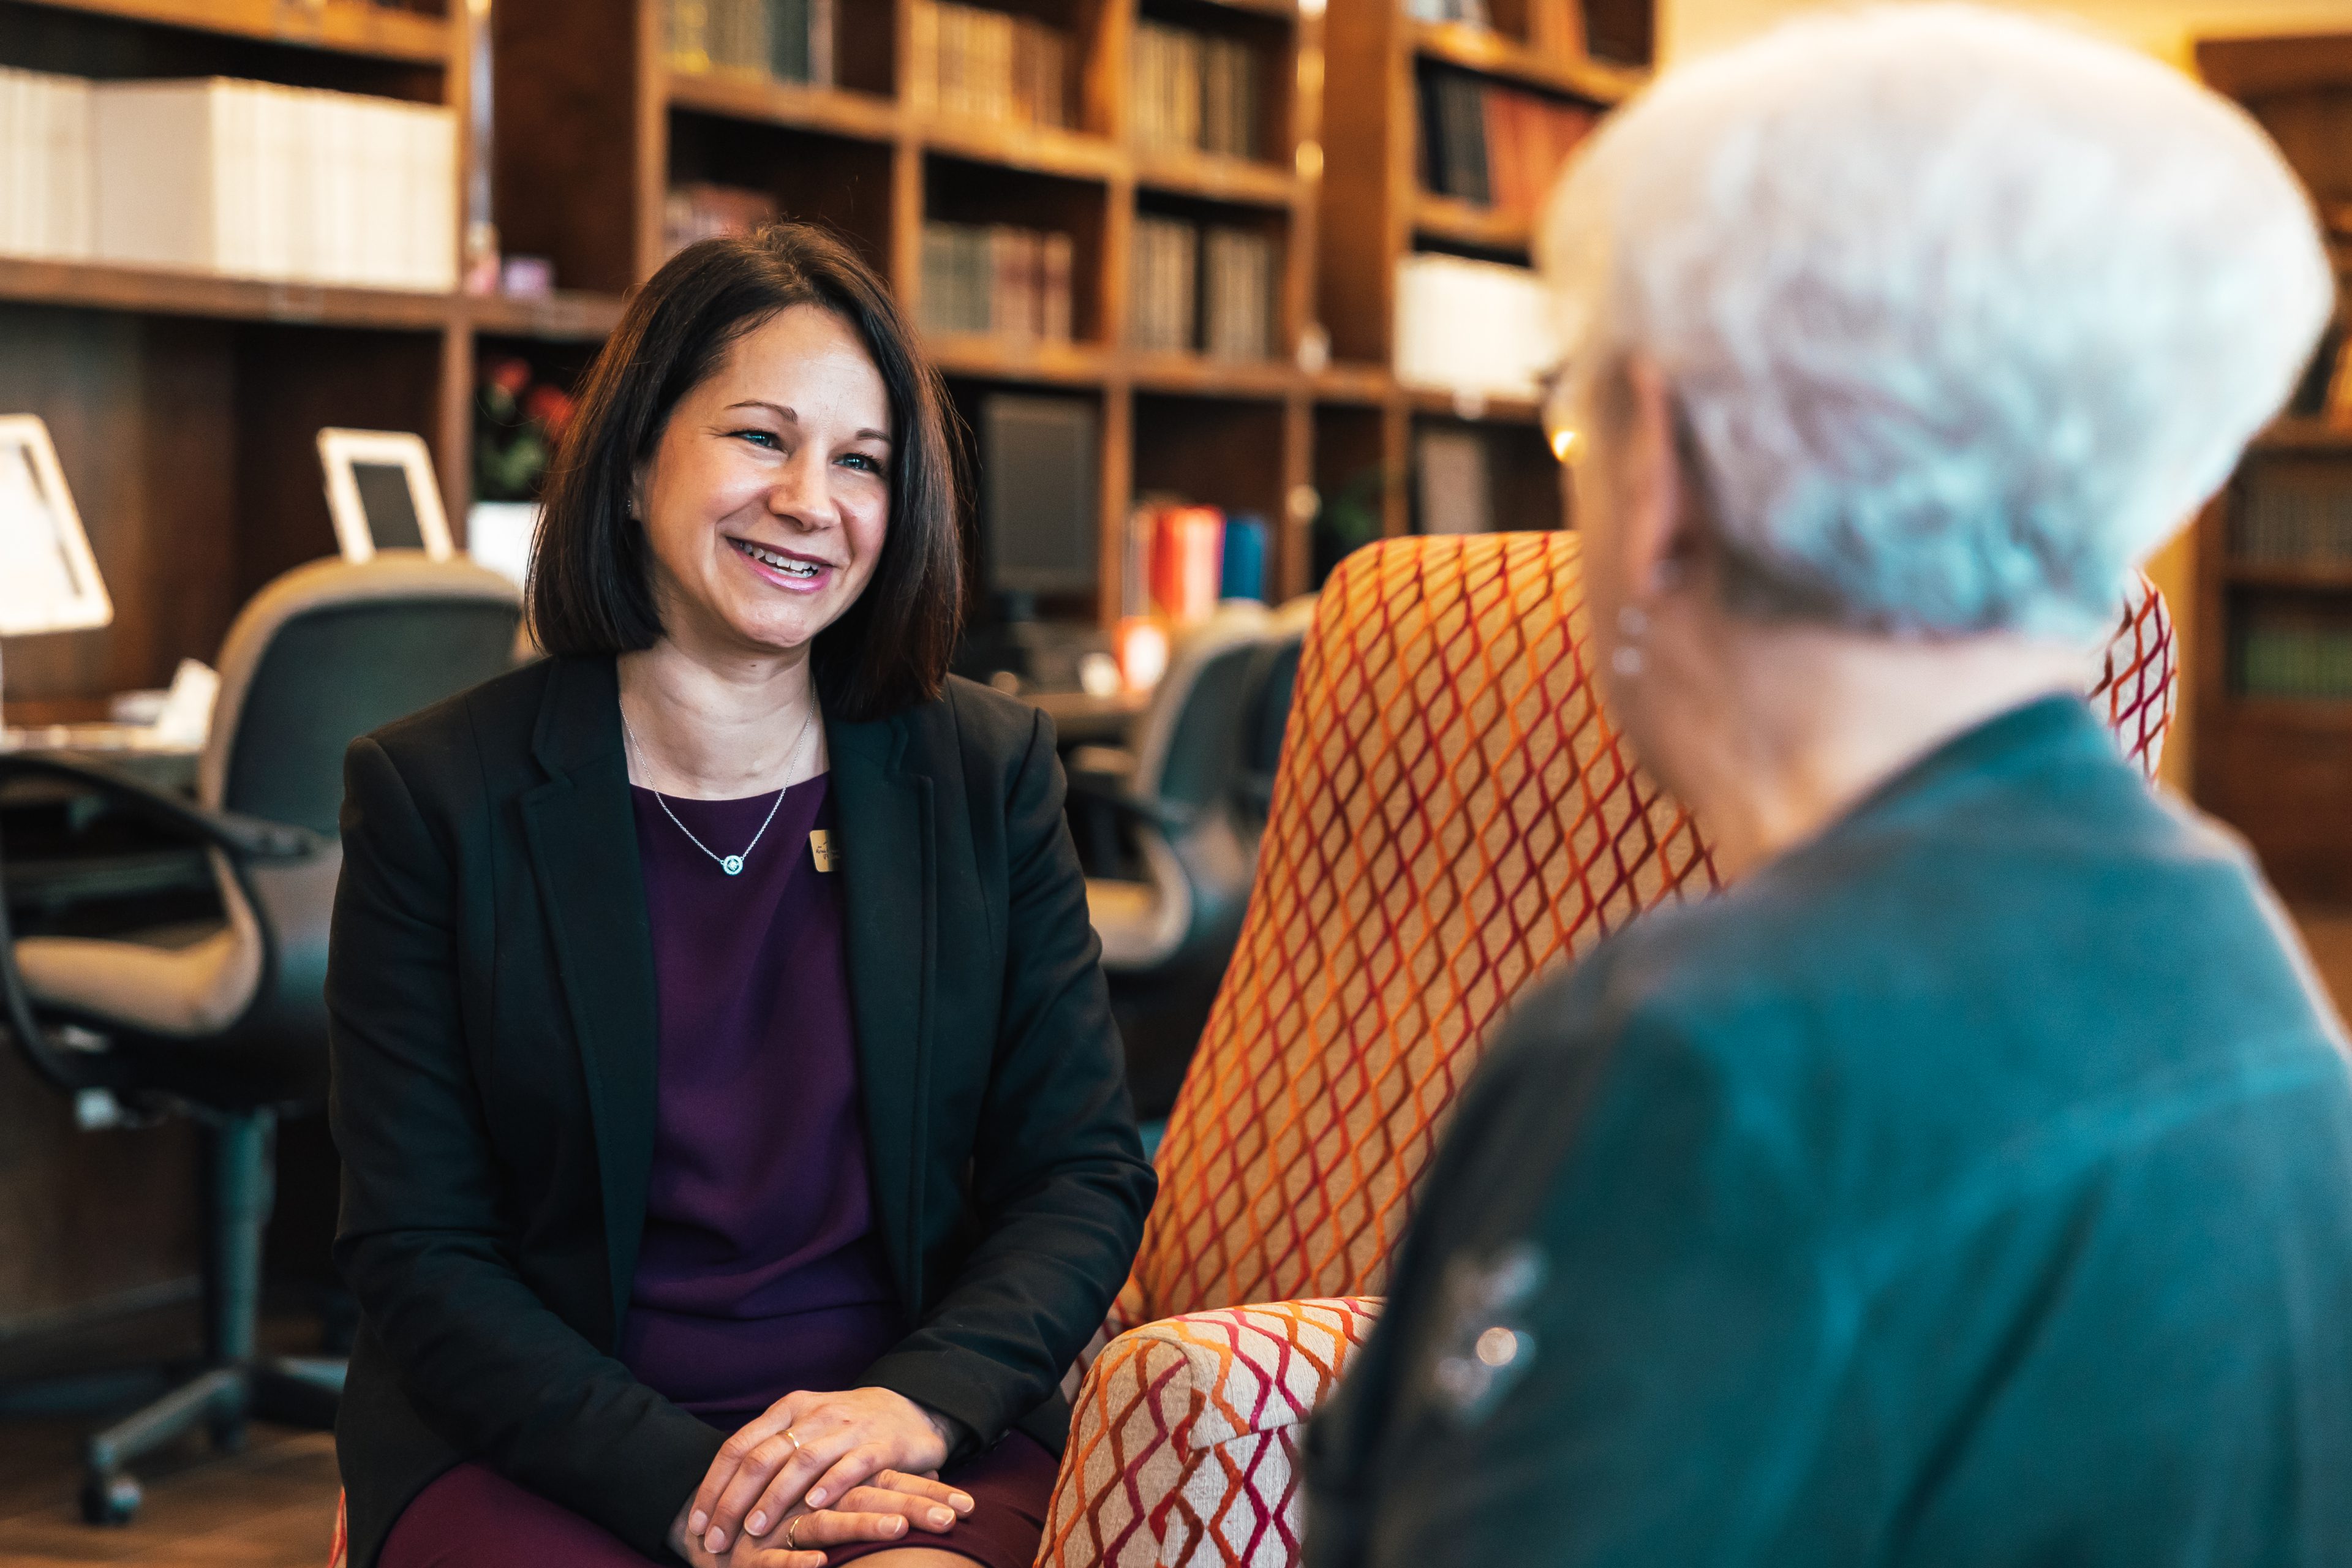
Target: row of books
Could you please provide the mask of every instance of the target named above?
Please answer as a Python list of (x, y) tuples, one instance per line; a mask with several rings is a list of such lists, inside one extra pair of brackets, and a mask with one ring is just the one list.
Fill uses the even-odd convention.
[(2340, 467), (2332, 467), (2299, 484), (2274, 467), (2248, 486), (2235, 525), (2234, 551), (2238, 560), (2253, 564), (2352, 564), (2352, 487), (2346, 486)]
[(1423, 180), (1431, 191), (1531, 219), (1570, 154), (1591, 131), (1597, 117), (1589, 108), (1498, 85), (1467, 73), (1435, 68), (1422, 79)]
[(2238, 684), (2242, 694), (2251, 697), (2352, 699), (2352, 623), (2283, 614), (2252, 616), (2241, 628), (2238, 653)]
[(1561, 357), (1560, 339), (1547, 294), (1532, 270), (1438, 254), (1412, 254), (1400, 258), (1397, 267), (1393, 327), (1394, 374), (1402, 384), (1473, 396), (1538, 397), (1540, 380)]
[(748, 235), (780, 216), (775, 198), (768, 193), (707, 183), (690, 183), (671, 188), (667, 195), (664, 212), (664, 258), (702, 239)]
[(839, 0), (667, 0), (667, 58), (671, 69), (691, 73), (716, 71), (745, 72), (781, 81), (826, 86), (835, 81), (835, 57)]
[(924, 225), (919, 317), (922, 329), (933, 333), (976, 333), (1066, 342), (1073, 335), (1073, 242), (1067, 234), (1035, 231), (1006, 225), (974, 226), (932, 221)]
[(0, 166), (10, 181), (0, 208), (0, 247), (12, 252), (303, 283), (444, 291), (455, 288), (457, 260), (457, 142), (455, 112), (444, 107), (235, 79), (101, 81), (9, 70), (0, 75)]
[(1269, 530), (1264, 518), (1252, 514), (1228, 515), (1217, 508), (1147, 496), (1130, 510), (1126, 534), (1122, 595), (1123, 613), (1130, 616), (1153, 615), (1181, 623), (1206, 617), (1223, 599), (1263, 600), (1267, 584)]
[(918, 110), (993, 121), (1065, 128), (1073, 125), (1069, 89), (1069, 45), (1063, 32), (1031, 18), (969, 5), (919, 0), (914, 8), (911, 44), (913, 100)]
[(1259, 156), (1259, 124), (1263, 111), (1255, 53), (1245, 42), (1146, 20), (1138, 25), (1134, 45), (1131, 134), (1145, 148), (1201, 152), (1242, 158)]
[(1213, 226), (1205, 229), (1181, 218), (1139, 215), (1134, 233), (1129, 338), (1134, 347), (1161, 353), (1202, 353), (1228, 360), (1262, 360), (1274, 356), (1276, 258), (1273, 240), (1258, 232)]

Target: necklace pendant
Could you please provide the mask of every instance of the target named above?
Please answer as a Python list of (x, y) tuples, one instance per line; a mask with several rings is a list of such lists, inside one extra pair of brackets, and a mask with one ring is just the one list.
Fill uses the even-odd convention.
[(744, 866), (744, 858), (739, 855), (731, 855), (723, 858), (720, 862), (723, 870), (730, 877), (740, 875)]

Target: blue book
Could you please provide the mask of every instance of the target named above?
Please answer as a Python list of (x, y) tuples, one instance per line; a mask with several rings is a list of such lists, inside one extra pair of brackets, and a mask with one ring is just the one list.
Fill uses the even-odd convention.
[(1228, 518), (1223, 532), (1220, 598), (1264, 600), (1266, 583), (1268, 529), (1264, 518), (1252, 514), (1235, 514)]

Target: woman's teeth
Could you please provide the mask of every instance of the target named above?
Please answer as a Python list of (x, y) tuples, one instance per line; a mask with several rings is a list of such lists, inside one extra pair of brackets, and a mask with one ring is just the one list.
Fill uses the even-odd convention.
[(789, 575), (803, 578), (813, 578), (823, 569), (816, 563), (792, 558), (745, 542), (735, 542), (738, 548), (756, 562)]

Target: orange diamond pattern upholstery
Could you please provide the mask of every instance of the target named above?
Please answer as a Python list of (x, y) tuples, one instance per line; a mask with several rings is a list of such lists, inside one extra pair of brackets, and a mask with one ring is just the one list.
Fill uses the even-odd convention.
[[(1418, 1178), (1494, 1025), (1519, 990), (1654, 903), (1705, 895), (1717, 884), (1706, 844), (1688, 817), (1641, 775), (1597, 703), (1574, 534), (1398, 539), (1351, 554), (1327, 584), (1303, 658), (1255, 886), (1238, 947), (1158, 1155), (1161, 1185), (1135, 1268), (1083, 1380), (1038, 1568), (1284, 1568), (1297, 1561), (1301, 1516), (1295, 1462), (1303, 1426), (1369, 1331)], [(2137, 580), (2092, 695), (2152, 777), (2172, 710), (2175, 645), (2160, 594)]]
[[(1074, 1375), (1074, 1424), (1038, 1560), (1039, 1568), (1284, 1568), (1297, 1561), (1301, 1514), (1294, 1464), (1301, 1431), (1371, 1327), (1419, 1175), (1492, 1027), (1520, 989), (1658, 901), (1704, 895), (1717, 884), (1706, 845), (1690, 820), (1643, 777), (1596, 702), (1576, 536), (1553, 533), (1395, 539), (1349, 555), (1327, 584), (1304, 653), (1252, 900), (1240, 941), (1157, 1158), (1162, 1184), (1133, 1274)], [(2170, 719), (2177, 672), (2173, 632), (2160, 594), (2137, 580), (2092, 695), (2152, 777)]]

